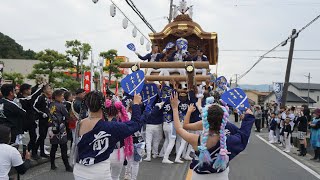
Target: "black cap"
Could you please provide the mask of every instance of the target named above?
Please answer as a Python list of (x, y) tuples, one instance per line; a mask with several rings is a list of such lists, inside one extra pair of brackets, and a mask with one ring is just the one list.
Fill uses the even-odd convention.
[(80, 88), (76, 90), (75, 94), (77, 95), (82, 93), (86, 91), (85, 90)]
[(22, 84), (20, 87), (20, 92), (22, 93), (26, 90), (30, 89), (32, 86), (29, 84)]

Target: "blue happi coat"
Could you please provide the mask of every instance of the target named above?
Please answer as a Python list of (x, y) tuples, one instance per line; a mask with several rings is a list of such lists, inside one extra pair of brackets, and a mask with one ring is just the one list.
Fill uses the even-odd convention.
[[(229, 156), (229, 160), (231, 160), (235, 157), (242, 151), (246, 148), (251, 132), (252, 126), (255, 120), (254, 116), (252, 115), (246, 114), (245, 117), (242, 122), (240, 129), (231, 123), (228, 122), (226, 126), (227, 143), (227, 147), (228, 151), (232, 154), (227, 155)], [(213, 161), (210, 165), (206, 164), (201, 167), (198, 166), (198, 159), (193, 159), (192, 163), (190, 165), (190, 169), (194, 169), (195, 172), (199, 174), (206, 174), (222, 172), (215, 169), (214, 170), (213, 165), (216, 158), (219, 152), (220, 148), (220, 143), (218, 140), (218, 142), (215, 146), (208, 149), (209, 152)], [(199, 139), (198, 143), (200, 146), (200, 136)], [(199, 155), (198, 151), (196, 154)]]
[(139, 105), (132, 105), (132, 116), (131, 121), (125, 122), (124, 123), (115, 121), (109, 122), (102, 120), (98, 121), (94, 128), (90, 131), (82, 136), (77, 146), (78, 150), (78, 163), (87, 166), (99, 163), (108, 159), (110, 155), (113, 151), (116, 146), (116, 143), (124, 139), (133, 134), (137, 131), (139, 131), (147, 119), (145, 114), (141, 115), (141, 109)]

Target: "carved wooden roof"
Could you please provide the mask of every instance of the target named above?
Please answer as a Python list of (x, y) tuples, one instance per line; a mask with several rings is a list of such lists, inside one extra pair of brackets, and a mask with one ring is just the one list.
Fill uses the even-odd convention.
[(176, 17), (173, 22), (169, 23), (161, 32), (157, 33), (153, 33), (149, 34), (152, 43), (158, 44), (160, 48), (164, 48), (168, 42), (175, 42), (178, 38), (182, 37), (188, 40), (188, 46), (189, 46), (188, 50), (191, 54), (195, 55), (196, 49), (199, 48), (203, 50), (205, 55), (207, 56), (211, 65), (217, 64), (218, 60), (218, 46), (217, 33), (213, 32), (205, 32), (198, 23), (194, 22), (187, 14), (181, 14)]

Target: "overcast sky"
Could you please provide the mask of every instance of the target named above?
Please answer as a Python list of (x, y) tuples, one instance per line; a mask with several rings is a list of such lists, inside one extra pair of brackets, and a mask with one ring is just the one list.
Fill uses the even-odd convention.
[[(100, 0), (96, 5), (90, 0), (34, 0), (30, 1), (16, 0), (0, 0), (0, 31), (14, 39), (25, 48), (40, 51), (48, 48), (57, 50), (65, 53), (65, 41), (76, 39), (90, 43), (93, 48), (96, 60), (98, 57), (98, 53), (110, 49), (117, 49), (120, 55), (128, 56), (132, 62), (138, 60), (133, 53), (126, 49), (125, 45), (131, 42), (135, 43), (140, 53), (146, 53), (145, 45), (139, 46), (140, 35), (135, 40), (131, 35), (132, 25), (125, 30), (121, 27), (124, 16), (118, 11), (116, 16), (112, 18), (109, 12), (110, 0)], [(320, 14), (320, 0), (315, 0), (187, 0), (189, 5), (194, 5), (194, 15), (193, 20), (200, 24), (205, 31), (218, 33), (219, 56), (218, 75), (224, 75), (229, 79), (236, 74), (243, 74), (264, 52), (248, 51), (224, 51), (228, 50), (269, 50), (289, 36), (293, 28), (299, 29)], [(261, 84), (284, 81), (285, 70), (287, 59), (265, 59), (240, 81), (241, 84)], [(168, 22), (164, 17), (168, 16), (169, 6), (169, 0), (134, 0), (137, 7), (156, 30), (161, 31)], [(293, 62), (290, 80), (294, 82), (308, 82), (305, 76), (310, 72), (312, 77), (311, 82), (320, 83), (320, 73), (319, 68), (320, 60), (294, 60)], [(299, 35), (296, 41), (295, 50), (320, 50), (320, 19)], [(113, 0), (147, 36), (150, 31), (128, 6), (124, 0)], [(320, 51), (295, 51), (294, 58), (313, 58), (320, 59)], [(267, 56), (288, 57), (289, 44), (276, 50), (283, 50), (272, 53)], [(179, 0), (174, 0), (174, 4), (178, 4)]]

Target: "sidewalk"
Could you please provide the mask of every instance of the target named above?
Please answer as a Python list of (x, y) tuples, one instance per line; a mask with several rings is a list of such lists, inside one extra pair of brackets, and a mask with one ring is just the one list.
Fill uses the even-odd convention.
[[(320, 174), (320, 162), (318, 161), (314, 161), (309, 159), (313, 158), (313, 151), (308, 149), (308, 152), (306, 156), (298, 156), (299, 153), (298, 148), (297, 148), (293, 146), (290, 153), (285, 153), (287, 154), (293, 158), (297, 160), (305, 165), (319, 174)], [(256, 133), (254, 134), (258, 135), (264, 139), (268, 142), (269, 141), (268, 136), (268, 131), (265, 127), (262, 131), (261, 129), (261, 133)], [(281, 144), (275, 143), (277, 144), (272, 144), (276, 147), (281, 150), (282, 150), (285, 148), (279, 145)], [(293, 136), (294, 138), (298, 136), (296, 134), (294, 131)]]

